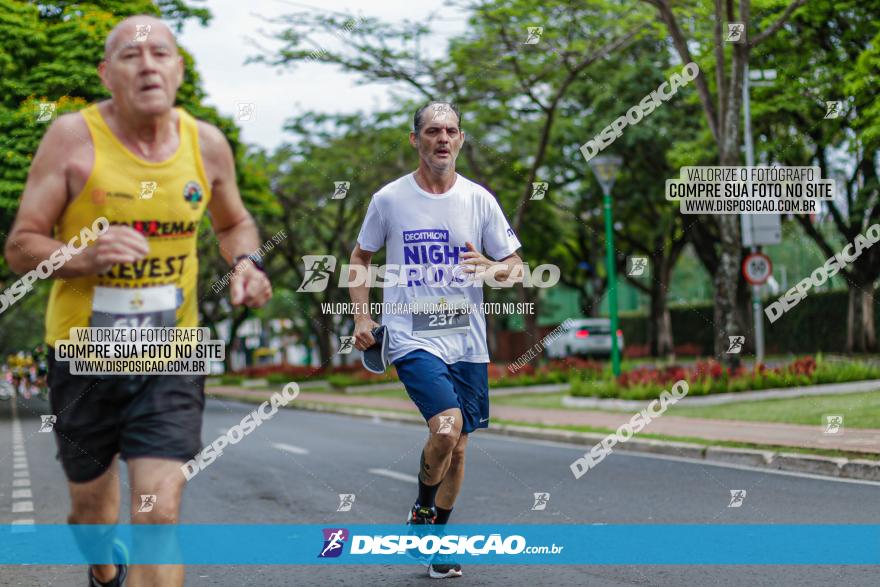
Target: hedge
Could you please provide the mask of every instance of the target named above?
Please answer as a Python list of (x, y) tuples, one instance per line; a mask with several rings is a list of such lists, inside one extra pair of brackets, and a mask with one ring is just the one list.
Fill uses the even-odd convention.
[[(772, 324), (765, 317), (764, 321), (767, 353), (789, 353), (804, 354), (822, 352), (838, 353), (845, 350), (847, 332), (846, 328), (848, 299), (848, 290), (810, 293), (795, 306)], [(712, 323), (713, 307), (710, 302), (670, 308), (674, 346), (690, 344), (700, 347), (703, 355), (713, 355), (714, 338), (715, 330)], [(623, 315), (619, 321), (627, 345), (649, 345), (648, 333), (649, 319), (646, 315), (630, 316)], [(880, 312), (875, 310), (875, 327), (880, 333)], [(765, 307), (771, 300), (765, 300)]]

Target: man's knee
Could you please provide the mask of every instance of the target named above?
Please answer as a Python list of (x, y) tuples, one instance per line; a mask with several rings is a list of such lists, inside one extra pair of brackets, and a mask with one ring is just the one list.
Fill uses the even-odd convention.
[(132, 496), (132, 510), (131, 515), (132, 523), (147, 524), (177, 524), (179, 519), (179, 511), (182, 491), (180, 486), (175, 482), (171, 482), (149, 489), (149, 494), (146, 489), (141, 493)]
[(444, 455), (448, 455), (454, 452), (459, 440), (459, 433), (454, 430), (449, 432), (441, 433), (436, 432), (432, 433), (429, 442), (434, 451), (440, 452)]

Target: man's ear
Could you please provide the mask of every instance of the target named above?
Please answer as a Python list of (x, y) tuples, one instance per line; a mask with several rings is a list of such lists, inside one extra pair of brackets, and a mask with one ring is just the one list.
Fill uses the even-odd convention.
[(410, 145), (417, 149), (417, 138), (415, 132), (411, 131), (409, 134)]

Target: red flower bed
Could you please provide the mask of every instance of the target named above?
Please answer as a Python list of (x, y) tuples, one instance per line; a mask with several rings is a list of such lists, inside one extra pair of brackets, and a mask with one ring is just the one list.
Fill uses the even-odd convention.
[(717, 361), (713, 359), (698, 361), (691, 367), (686, 367), (674, 365), (662, 368), (640, 368), (620, 375), (617, 382), (624, 387), (630, 387), (638, 385), (655, 385), (664, 386), (683, 379), (689, 381), (728, 378), (732, 379), (767, 373), (802, 375), (812, 376), (816, 368), (816, 360), (812, 357), (804, 357), (794, 361), (788, 366), (776, 368), (769, 368), (762, 364), (758, 364), (751, 372), (741, 366), (734, 370), (724, 367)]

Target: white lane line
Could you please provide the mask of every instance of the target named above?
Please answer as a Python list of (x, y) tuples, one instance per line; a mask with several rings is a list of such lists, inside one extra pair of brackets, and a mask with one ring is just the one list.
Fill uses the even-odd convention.
[(33, 502), (31, 501), (18, 501), (12, 503), (12, 513), (26, 513), (34, 511)]
[[(12, 497), (11, 514), (22, 514), (34, 512), (33, 494), (30, 488), (30, 481), (28, 463), (24, 448), (24, 443), (21, 424), (17, 415), (17, 397), (13, 395), (11, 405), (13, 448), (14, 455), (13, 462), (13, 487), (24, 487), (12, 490)], [(20, 531), (33, 531), (35, 521), (31, 518), (22, 518), (15, 515), (12, 524)]]
[(277, 449), (294, 454), (301, 455), (305, 455), (310, 454), (308, 450), (303, 448), (287, 444), (281, 443), (272, 443), (272, 446)]
[(375, 469), (369, 469), (368, 472), (373, 474), (382, 476), (401, 481), (418, 484), (418, 479), (416, 476), (391, 470), (387, 469), (377, 468)]

